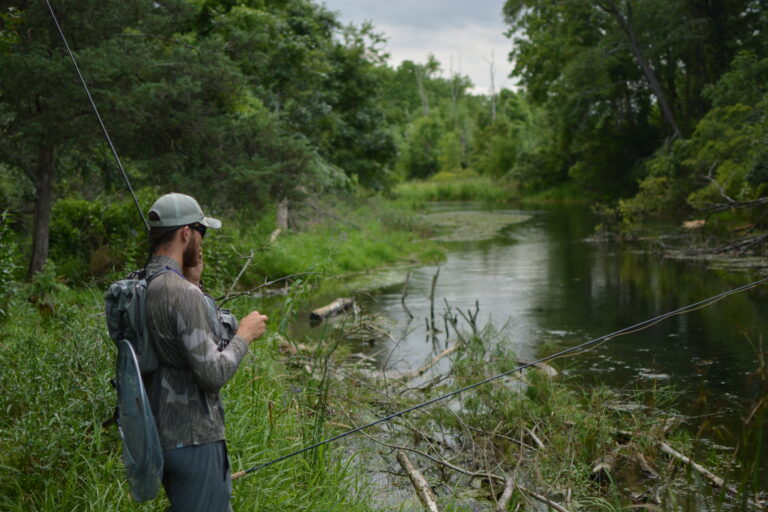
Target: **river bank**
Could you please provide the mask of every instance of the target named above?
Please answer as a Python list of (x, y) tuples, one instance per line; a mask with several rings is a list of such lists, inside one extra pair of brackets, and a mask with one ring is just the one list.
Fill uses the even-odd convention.
[[(250, 467), (386, 414), (452, 390), (517, 364), (518, 358), (531, 359), (590, 334), (571, 322), (580, 315), (599, 329), (610, 326), (580, 308), (591, 303), (603, 315), (610, 296), (587, 301), (573, 293), (587, 285), (585, 268), (604, 268), (603, 288), (612, 281), (609, 248), (600, 249), (604, 262), (596, 267), (579, 241), (587, 220), (570, 211), (561, 217), (565, 225), (550, 222), (545, 211), (465, 205), (437, 205), (432, 223), (410, 211), (389, 214), (400, 223), (383, 221), (378, 213), (388, 208), (374, 203), (360, 208), (379, 216), (371, 248), (395, 239), (382, 226), (421, 226), (416, 230), (400, 230), (398, 242), (440, 257), (442, 273), (431, 302), (428, 291), (437, 267), (413, 257), (418, 251), (391, 250), (365, 258), (364, 230), (341, 222), (317, 223), (281, 238), (250, 262), (254, 274), (239, 282), (243, 290), (267, 280), (261, 262), (295, 248), (321, 262), (349, 254), (336, 269), (292, 278), (284, 295), (244, 294), (231, 302), (236, 310), (264, 309), (272, 318), (269, 336), (253, 347), (236, 378), (225, 389), (230, 453), (235, 470)], [(642, 454), (667, 487), (659, 493), (668, 510), (695, 510), (676, 507), (680, 499), (731, 508), (733, 501), (707, 492), (708, 487), (659, 453), (660, 429), (672, 417), (687, 423), (663, 436), (674, 447), (727, 476), (744, 460), (699, 439), (689, 413), (678, 413), (680, 392), (662, 377), (664, 368), (640, 366), (649, 378), (604, 373), (622, 358), (600, 350), (583, 360), (609, 382), (631, 382), (637, 391), (622, 390), (622, 385), (587, 386), (569, 362), (560, 367), (561, 377), (552, 381), (529, 375), (527, 383), (507, 380), (371, 433), (379, 442), (422, 452), (481, 476), (467, 475), (413, 452), (407, 454), (433, 485), (445, 510), (492, 509), (507, 485), (499, 478), (518, 477), (510, 505), (535, 510), (523, 488), (572, 508), (617, 509), (634, 504), (633, 492), (655, 500), (657, 485), (629, 469), (631, 493), (623, 483), (625, 465), (635, 469), (636, 453)], [(54, 279), (33, 285), (48, 290), (48, 301), (27, 301), (27, 289), (20, 289), (11, 302), (12, 312), (0, 326), (2, 358), (2, 454), (0, 458), (0, 504), (4, 510), (132, 510), (122, 480), (116, 431), (99, 426), (110, 415), (114, 394), (106, 383), (112, 371), (113, 349), (103, 330), (101, 286), (74, 288)], [(389, 510), (415, 507), (409, 485), (389, 446), (376, 451), (369, 437), (361, 437), (269, 467), (235, 484), (235, 508), (278, 510)], [(323, 297), (323, 279), (331, 296), (353, 290), (363, 312), (359, 317), (341, 317), (313, 332), (292, 330)], [(227, 236), (206, 245), (211, 275), (228, 274), (219, 290), (224, 294), (250, 254), (237, 247), (228, 273), (214, 255), (234, 238)], [(655, 270), (638, 253), (623, 262), (633, 283), (674, 281), (675, 269)], [(410, 372), (463, 337), (462, 348), (414, 379), (392, 381), (397, 374)], [(329, 277), (372, 261), (401, 263), (380, 275), (377, 270), (356, 275), (359, 285)], [(531, 344), (527, 330), (561, 305), (572, 314), (552, 318), (543, 326), (546, 344)], [(435, 305), (436, 329), (443, 332), (431, 339), (416, 331), (417, 344), (403, 336), (429, 318), (430, 302)], [(617, 469), (608, 477), (590, 478), (595, 461), (616, 449)], [(613, 431), (632, 430), (650, 437), (622, 449)], [(504, 304), (525, 306), (523, 316), (501, 317), (495, 307)], [(558, 283), (582, 283), (571, 291), (543, 284), (541, 279), (554, 271)], [(364, 225), (373, 220), (335, 207), (331, 214)], [(409, 327), (397, 318), (403, 297), (415, 320)], [(283, 272), (296, 270), (299, 259), (275, 262)], [(458, 323), (452, 328), (443, 315), (447, 304)], [(139, 508), (162, 511), (163, 500)], [(372, 327), (376, 336), (360, 335), (361, 329)], [(475, 330), (462, 318), (475, 316)], [(493, 316), (508, 327), (501, 329), (493, 323)], [(523, 427), (542, 442), (543, 450)]]
[[(108, 282), (121, 277), (143, 257), (142, 237), (113, 229), (114, 246), (88, 245), (87, 241), (98, 236), (103, 225), (86, 220), (100, 217), (131, 219), (130, 204), (77, 201), (64, 202), (58, 211), (53, 250), (54, 261), (30, 283), (11, 280), (4, 283), (0, 321), (0, 391), (0, 510), (163, 510), (168, 506), (164, 498), (137, 507), (130, 502), (122, 471), (117, 429), (101, 425), (111, 416), (116, 398), (108, 380), (113, 376), (115, 349), (105, 330), (103, 294)], [(239, 295), (228, 304), (238, 315), (257, 308), (271, 317), (268, 335), (252, 347), (237, 376), (223, 391), (228, 413), (228, 438), (233, 466), (239, 469), (258, 460), (270, 459), (318, 439), (333, 430), (317, 412), (320, 376), (287, 366), (280, 351), (287, 330), (319, 281), (388, 264), (439, 261), (444, 252), (434, 243), (424, 241), (407, 210), (374, 200), (366, 201), (327, 200), (294, 212), (294, 231), (274, 236), (274, 217), (267, 215), (253, 222), (227, 220), (222, 231), (206, 238), (206, 284), (213, 295), (260, 290)], [(235, 509), (292, 510), (370, 510), (359, 475), (349, 469), (346, 459), (319, 452), (308, 457), (300, 457), (235, 487)], [(4, 269), (19, 268), (14, 259), (22, 257), (12, 238), (3, 238)], [(81, 233), (78, 242), (89, 250), (65, 252), (70, 233)], [(124, 264), (125, 268), (93, 266), (95, 253), (111, 265)], [(263, 289), (280, 290), (285, 283), (284, 294), (262, 294)], [(264, 289), (264, 281), (280, 281)]]
[[(467, 210), (470, 217), (486, 210), (490, 217), (507, 215), (509, 225), (486, 240), (446, 240), (447, 259), (441, 266), (435, 294), (439, 311), (446, 299), (451, 306), (474, 311), (477, 300), (480, 305), (480, 322), (506, 328), (512, 350), (522, 357), (534, 359), (740, 285), (754, 277), (748, 273), (723, 271), (661, 257), (640, 247), (588, 240), (595, 221), (580, 208), (500, 206), (489, 208), (477, 203), (435, 205), (432, 214), (442, 216), (449, 210)], [(741, 444), (743, 430), (751, 425), (741, 421), (762, 398), (754, 377), (761, 369), (758, 337), (766, 328), (761, 312), (765, 302), (765, 291), (758, 289), (704, 310), (655, 326), (650, 330), (617, 339), (581, 356), (564, 361), (563, 371), (577, 388), (589, 389), (605, 385), (614, 390), (670, 387), (676, 410), (693, 419), (686, 426), (705, 452), (708, 446), (728, 446), (732, 456), (742, 457), (749, 450)], [(354, 347), (372, 356), (381, 367), (400, 371), (418, 367), (434, 353), (423, 321), (430, 316), (430, 292), (437, 267), (429, 266), (401, 272), (399, 281), (384, 285), (366, 300), (370, 313), (389, 318), (393, 341), (368, 349), (362, 344)], [(412, 321), (401, 303), (407, 288), (406, 305), (416, 319)], [(451, 366), (443, 361), (437, 371), (450, 372)], [(765, 452), (759, 449), (754, 454), (765, 462)]]

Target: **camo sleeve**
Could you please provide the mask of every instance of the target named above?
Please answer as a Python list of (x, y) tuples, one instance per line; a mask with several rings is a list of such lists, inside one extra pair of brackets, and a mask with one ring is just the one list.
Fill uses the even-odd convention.
[(219, 341), (210, 325), (206, 302), (201, 290), (189, 282), (182, 282), (182, 290), (173, 295), (179, 302), (173, 309), (177, 315), (176, 325), (177, 339), (181, 342), (183, 355), (199, 386), (203, 389), (210, 392), (218, 391), (234, 374), (248, 349), (247, 343), (236, 335), (223, 350), (219, 350)]

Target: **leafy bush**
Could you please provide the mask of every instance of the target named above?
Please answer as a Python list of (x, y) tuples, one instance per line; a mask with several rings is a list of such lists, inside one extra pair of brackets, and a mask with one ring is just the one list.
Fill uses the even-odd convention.
[[(729, 72), (722, 76), (717, 84), (707, 89), (706, 95), (715, 105), (697, 124), (690, 139), (677, 141), (668, 148), (661, 148), (644, 166), (648, 175), (640, 182), (640, 190), (635, 197), (621, 202), (621, 208), (626, 216), (636, 219), (646, 216), (683, 211), (687, 203), (696, 207), (725, 202), (724, 194), (735, 200), (744, 201), (757, 198), (762, 194), (768, 181), (768, 155), (764, 148), (768, 135), (768, 96), (764, 78), (768, 76), (768, 59), (758, 60), (752, 53), (741, 53), (734, 58)], [(740, 216), (756, 215), (754, 211), (743, 211)]]
[(0, 318), (4, 317), (7, 313), (7, 304), (15, 289), (16, 285), (16, 272), (17, 268), (16, 259), (18, 248), (13, 238), (11, 230), (9, 225), (11, 217), (7, 212), (3, 212), (0, 216)]
[[(127, 267), (137, 267), (143, 264), (147, 251), (145, 229), (139, 217), (132, 199), (128, 198), (114, 201), (109, 197), (98, 197), (93, 201), (77, 198), (67, 198), (57, 201), (53, 207), (50, 229), (50, 258), (56, 262), (59, 273), (69, 281), (73, 282), (122, 270)], [(154, 192), (147, 190), (139, 193), (139, 202), (143, 205), (149, 205), (157, 198)]]

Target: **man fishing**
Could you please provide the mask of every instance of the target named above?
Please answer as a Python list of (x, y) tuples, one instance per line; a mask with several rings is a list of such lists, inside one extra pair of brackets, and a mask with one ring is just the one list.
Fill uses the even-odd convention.
[(231, 476), (224, 435), (224, 413), (219, 391), (234, 375), (251, 342), (264, 334), (267, 317), (256, 311), (244, 316), (230, 341), (223, 340), (216, 310), (200, 289), (199, 280), (203, 268), (202, 243), (207, 229), (221, 227), (220, 220), (206, 217), (195, 199), (184, 194), (172, 193), (160, 197), (149, 210), (150, 239), (153, 254), (147, 268), (147, 275), (158, 274), (149, 281), (146, 298), (147, 326), (150, 338), (159, 360), (159, 368), (147, 389), (163, 452), (164, 465), (162, 482), (171, 503), (170, 511), (204, 511), (209, 512), (230, 511)]

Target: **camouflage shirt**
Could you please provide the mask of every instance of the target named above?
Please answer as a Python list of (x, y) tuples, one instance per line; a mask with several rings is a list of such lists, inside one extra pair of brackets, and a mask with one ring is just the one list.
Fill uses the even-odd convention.
[(235, 373), (248, 348), (246, 342), (237, 335), (222, 350), (214, 330), (203, 293), (199, 288), (185, 279), (177, 262), (165, 256), (153, 256), (147, 269), (149, 275), (162, 270), (167, 270), (151, 279), (147, 291), (147, 326), (161, 365), (150, 382), (147, 390), (163, 449), (204, 444), (224, 439), (224, 413), (219, 390)]

